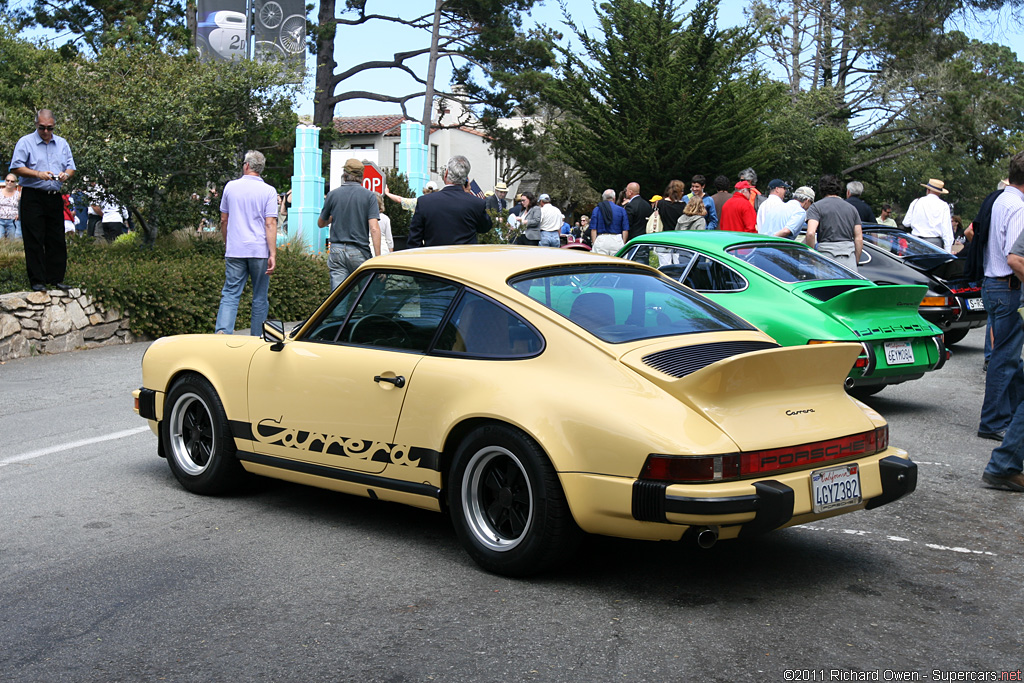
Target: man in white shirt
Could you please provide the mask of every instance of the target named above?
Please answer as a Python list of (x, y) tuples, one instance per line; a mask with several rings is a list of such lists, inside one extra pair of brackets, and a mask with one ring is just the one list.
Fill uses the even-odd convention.
[(1022, 303), (1021, 280), (1017, 278), (1008, 262), (1012, 248), (1024, 231), (1024, 153), (1019, 153), (1010, 160), (1009, 184), (993, 203), (985, 253), (982, 297), (991, 325), (991, 351), (985, 384), (985, 391), (978, 431), (978, 437), (1002, 441), (1017, 405), (1024, 396), (1024, 366), (1021, 359), (1021, 353), (1024, 346), (1024, 327), (1017, 312)]
[(794, 211), (792, 204), (784, 201), (787, 190), (791, 189), (791, 185), (780, 179), (774, 179), (769, 183), (767, 197), (757, 210), (757, 218), (756, 227), (758, 233), (768, 235), (777, 235), (787, 224)]
[(911, 204), (903, 221), (905, 227), (911, 228), (911, 234), (942, 248), (947, 252), (951, 252), (954, 239), (949, 205), (941, 199), (940, 195), (948, 194), (943, 181), (938, 179), (929, 179), (928, 184), (920, 184), (927, 189), (926, 195), (915, 200)]
[(541, 234), (539, 246), (560, 247), (560, 239), (559, 237), (561, 226), (564, 220), (562, 212), (555, 206), (551, 202), (549, 194), (541, 194), (538, 199), (538, 203), (541, 209), (541, 217), (540, 228)]

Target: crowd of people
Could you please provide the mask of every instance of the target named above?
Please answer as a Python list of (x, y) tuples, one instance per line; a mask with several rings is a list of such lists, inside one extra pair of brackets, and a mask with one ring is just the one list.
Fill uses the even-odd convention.
[[(507, 214), (517, 242), (539, 246), (560, 247), (562, 237), (588, 242), (595, 253), (615, 255), (629, 239), (651, 231), (716, 229), (766, 234), (795, 240), (803, 231), (807, 244), (856, 271), (866, 222), (896, 226), (891, 205), (883, 203), (878, 214), (862, 199), (863, 185), (855, 180), (844, 185), (835, 175), (822, 175), (815, 189), (773, 178), (761, 193), (754, 169), (744, 169), (735, 182), (721, 175), (714, 179), (715, 195), (706, 194), (706, 177), (693, 175), (688, 192), (684, 181), (671, 179), (663, 193), (644, 200), (639, 183), (629, 182), (621, 193), (606, 189), (596, 207), (571, 227), (549, 195), (524, 192), (508, 207), (508, 187), (500, 182), (485, 199), (470, 190), (470, 162), (463, 156), (452, 156), (442, 171), (443, 188), (426, 187), (422, 196), (411, 200), (384, 193), (412, 212), (407, 247), (471, 244), (494, 227), (493, 216)], [(999, 442), (982, 474), (985, 485), (1024, 493), (1024, 329), (1018, 311), (1024, 302), (1024, 152), (1011, 158), (1008, 178), (986, 198), (975, 220), (967, 228), (941, 197), (949, 193), (940, 179), (928, 178), (923, 195), (910, 204), (901, 224), (912, 233), (952, 254), (972, 243), (964, 258), (967, 277), (982, 282), (982, 298), (989, 317), (986, 342), (986, 386), (977, 436)], [(18, 139), (0, 196), (0, 237), (23, 240), (28, 278), (33, 290), (43, 291), (48, 285), (64, 289), (67, 261), (65, 230), (76, 231), (76, 216), (62, 187), (77, 170), (69, 144), (56, 134), (53, 112), (43, 109), (35, 115), (35, 131)], [(262, 177), (266, 161), (262, 153), (250, 150), (244, 155), (241, 177), (226, 184), (220, 200), (220, 228), (225, 240), (225, 279), (216, 320), (216, 332), (233, 334), (239, 299), (248, 280), (253, 287), (250, 333), (259, 336), (268, 311), (268, 282), (276, 267), (277, 219), (283, 199)], [(364, 261), (394, 248), (382, 196), (362, 187), (363, 164), (353, 158), (345, 163), (341, 185), (327, 194), (317, 225), (330, 228), (328, 265), (332, 290)], [(89, 201), (88, 232), (114, 236), (123, 232), (128, 213), (112, 202)]]

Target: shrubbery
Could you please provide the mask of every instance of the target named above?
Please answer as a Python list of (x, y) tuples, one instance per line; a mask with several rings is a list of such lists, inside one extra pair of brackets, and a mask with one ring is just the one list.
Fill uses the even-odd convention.
[[(83, 237), (70, 238), (68, 242), (69, 261), (66, 281), (74, 286), (80, 286), (107, 309), (114, 309), (129, 315), (133, 334), (155, 337), (187, 333), (213, 333), (224, 277), (224, 245), (217, 235), (195, 235), (181, 231), (159, 240), (153, 249), (142, 248), (130, 238), (109, 244)], [(269, 295), (269, 317), (288, 321), (303, 320), (329, 293), (329, 274), (324, 258), (307, 254), (300, 245), (288, 244), (278, 248), (276, 272), (271, 279)], [(0, 292), (29, 290), (23, 255), (8, 248), (0, 252)], [(251, 303), (251, 292), (248, 285), (239, 307), (237, 325), (247, 329)]]

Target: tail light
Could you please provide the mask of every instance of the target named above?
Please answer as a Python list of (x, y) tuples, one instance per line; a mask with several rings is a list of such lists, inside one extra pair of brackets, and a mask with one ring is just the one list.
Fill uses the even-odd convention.
[[(868, 347), (864, 342), (859, 342), (862, 348), (862, 351), (854, 362), (853, 367), (860, 369), (865, 369), (869, 367), (870, 363), (870, 355)], [(808, 341), (808, 345), (813, 345), (837, 343), (857, 343), (855, 342), (844, 342), (837, 340), (815, 340), (813, 339)]]
[(954, 305), (955, 303), (955, 298), (951, 297), (931, 296), (927, 296), (922, 299), (920, 306), (925, 307), (940, 307)]
[(675, 483), (692, 483), (726, 481), (784, 471), (803, 469), (825, 462), (850, 459), (873, 455), (888, 449), (888, 425), (873, 430), (837, 438), (800, 445), (746, 452), (717, 455), (689, 456), (649, 454), (639, 476), (641, 480)]

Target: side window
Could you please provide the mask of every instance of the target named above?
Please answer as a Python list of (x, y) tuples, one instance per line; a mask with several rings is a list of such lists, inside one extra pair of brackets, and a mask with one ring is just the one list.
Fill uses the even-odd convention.
[(337, 340), (340, 330), (359, 295), (363, 290), (370, 275), (366, 273), (348, 288), (346, 292), (336, 300), (332, 309), (319, 322), (316, 327), (304, 338), (311, 341), (332, 342)]
[(683, 283), (696, 291), (715, 292), (740, 291), (746, 287), (746, 281), (737, 273), (726, 266), (703, 255), (699, 255)]
[(345, 343), (424, 352), (429, 346), (442, 319), (459, 289), (455, 284), (423, 276), (395, 273), (378, 272), (373, 274), (341, 333), (337, 341)]
[(543, 343), (537, 332), (522, 320), (504, 308), (489, 300), (467, 291), (461, 300), (442, 333), (436, 350), (477, 357), (512, 358), (532, 356), (542, 351)]
[(694, 255), (692, 251), (674, 247), (643, 244), (636, 246), (629, 256), (629, 260), (651, 266), (658, 269), (673, 280), (680, 281)]

